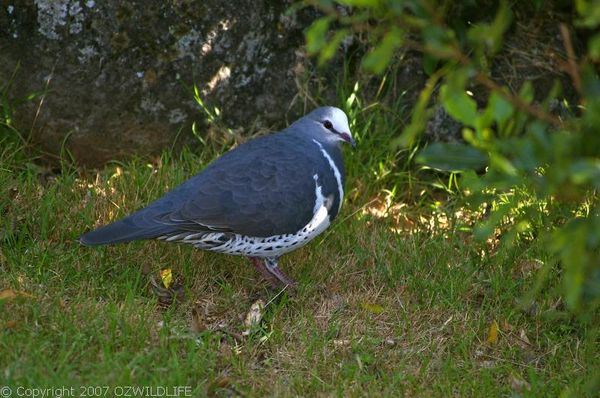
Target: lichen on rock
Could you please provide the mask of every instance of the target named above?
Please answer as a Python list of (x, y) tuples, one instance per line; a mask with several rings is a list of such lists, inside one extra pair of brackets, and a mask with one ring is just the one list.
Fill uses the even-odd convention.
[(132, 154), (146, 155), (158, 152), (178, 137), (178, 142), (185, 142), (192, 122), (202, 125), (205, 115), (194, 102), (191, 88), (195, 85), (200, 89), (205, 102), (220, 109), (223, 122), (233, 129), (247, 130), (250, 126), (281, 127), (291, 108), (291, 119), (303, 111), (300, 107), (289, 107), (297, 93), (295, 69), (305, 61), (302, 48), (304, 44), (303, 30), (318, 16), (313, 10), (304, 10), (292, 16), (285, 14), (292, 1), (278, 2), (244, 0), (236, 3), (211, 0), (201, 2), (182, 0), (167, 2), (157, 0), (107, 1), (79, 0), (14, 0), (0, 12), (0, 59), (0, 82), (8, 81), (14, 74), (11, 96), (21, 98), (32, 93), (41, 93), (45, 101), (27, 103), (17, 110), (16, 119), (24, 131), (30, 131), (47, 152), (60, 153), (63, 145), (82, 163), (93, 165)]

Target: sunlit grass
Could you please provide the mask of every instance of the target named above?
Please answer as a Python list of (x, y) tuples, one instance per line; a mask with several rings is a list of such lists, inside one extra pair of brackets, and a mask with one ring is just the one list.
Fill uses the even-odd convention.
[[(593, 340), (570, 318), (551, 292), (557, 276), (551, 276), (545, 291), (534, 302), (521, 300), (535, 283), (535, 270), (550, 260), (534, 242), (504, 250), (472, 240), (466, 211), (455, 206), (452, 198), (440, 193), (410, 165), (411, 152), (390, 146), (398, 119), (380, 107), (355, 113), (359, 149), (347, 152), (347, 201), (337, 223), (308, 246), (283, 258), (282, 265), (301, 285), (295, 297), (269, 291), (246, 259), (198, 251), (190, 247), (151, 241), (97, 248), (81, 247), (76, 240), (81, 233), (134, 211), (201, 170), (217, 153), (210, 150), (165, 154), (157, 159), (110, 164), (98, 172), (73, 170), (48, 176), (23, 153), (4, 152), (0, 161), (0, 291), (14, 291), (16, 296), (0, 300), (0, 381), (10, 386), (115, 385), (191, 386), (195, 395), (302, 396), (557, 396), (569, 386), (582, 397), (582, 380), (589, 377), (588, 363), (598, 352)], [(149, 287), (147, 275), (163, 268), (172, 268), (184, 282), (186, 300), (168, 309), (161, 308)], [(258, 297), (268, 302), (262, 322), (247, 336), (240, 337), (246, 312)], [(497, 341), (489, 342), (489, 328), (494, 321), (500, 326)]]

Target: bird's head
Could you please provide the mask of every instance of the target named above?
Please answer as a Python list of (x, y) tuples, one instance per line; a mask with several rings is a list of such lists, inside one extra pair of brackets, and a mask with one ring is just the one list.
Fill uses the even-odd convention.
[(315, 109), (304, 117), (305, 119), (309, 119), (317, 130), (319, 138), (327, 142), (345, 142), (350, 144), (355, 147), (356, 143), (351, 134), (347, 116), (341, 109), (335, 107), (327, 106)]

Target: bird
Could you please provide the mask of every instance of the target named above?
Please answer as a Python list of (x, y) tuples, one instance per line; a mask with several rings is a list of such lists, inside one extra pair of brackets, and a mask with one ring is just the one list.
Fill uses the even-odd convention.
[(133, 241), (154, 239), (170, 242), (189, 244), (199, 249), (228, 254), (246, 256), (265, 279), (275, 287), (297, 288), (297, 282), (283, 272), (279, 266), (279, 257), (303, 246), (327, 229), (340, 212), (344, 197), (345, 171), (341, 148), (342, 144), (349, 144), (354, 148), (357, 144), (350, 131), (347, 115), (338, 107), (324, 106), (315, 109), (278, 132), (252, 139), (230, 150), (212, 162), (197, 174), (150, 204), (121, 219), (86, 233), (79, 237), (80, 244), (86, 246), (108, 245)]

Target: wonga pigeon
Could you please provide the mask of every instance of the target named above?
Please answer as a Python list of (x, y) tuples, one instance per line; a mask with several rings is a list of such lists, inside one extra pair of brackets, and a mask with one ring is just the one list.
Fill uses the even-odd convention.
[(223, 253), (248, 256), (262, 275), (272, 283), (295, 286), (295, 282), (278, 268), (278, 257), (306, 244), (326, 229), (339, 212), (343, 201), (345, 176), (342, 156), (339, 144), (345, 142), (356, 145), (351, 135), (347, 117), (343, 111), (334, 107), (319, 107), (280, 132), (251, 140), (224, 154), (199, 173), (146, 207), (120, 220), (80, 236), (80, 243), (88, 246), (111, 244), (143, 239), (158, 239), (170, 242), (188, 243), (198, 248)]

